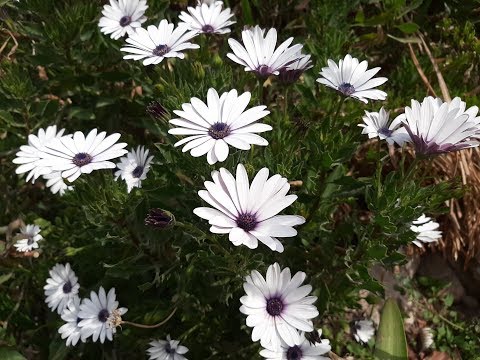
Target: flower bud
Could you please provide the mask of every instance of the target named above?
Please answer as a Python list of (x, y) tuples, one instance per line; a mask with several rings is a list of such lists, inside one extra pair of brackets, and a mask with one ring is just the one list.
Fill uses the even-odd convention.
[(156, 229), (164, 229), (171, 226), (175, 224), (175, 218), (173, 214), (165, 210), (157, 208), (150, 209), (146, 218), (145, 219), (145, 225), (149, 226)]

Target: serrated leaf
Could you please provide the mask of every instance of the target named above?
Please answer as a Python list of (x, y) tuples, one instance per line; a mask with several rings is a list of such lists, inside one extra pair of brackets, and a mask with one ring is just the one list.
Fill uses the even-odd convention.
[(382, 360), (406, 360), (408, 355), (406, 339), (403, 323), (403, 319), (399, 308), (395, 299), (389, 298), (385, 303), (381, 316), (379, 328), (377, 333), (375, 351), (375, 358)]

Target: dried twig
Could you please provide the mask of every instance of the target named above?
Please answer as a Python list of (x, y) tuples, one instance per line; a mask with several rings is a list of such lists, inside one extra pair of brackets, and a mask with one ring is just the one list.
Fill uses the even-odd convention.
[(434, 97), (438, 97), (437, 96), (434, 90), (424, 72), (416, 56), (411, 44), (409, 42), (408, 44), (410, 55), (415, 66), (422, 80), (427, 87), (430, 94), (434, 96)]

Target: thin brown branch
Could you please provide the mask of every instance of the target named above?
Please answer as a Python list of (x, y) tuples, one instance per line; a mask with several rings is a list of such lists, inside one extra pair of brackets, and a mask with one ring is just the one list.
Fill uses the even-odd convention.
[(426, 86), (431, 95), (435, 97), (437, 97), (437, 96), (434, 90), (424, 72), (416, 56), (412, 46), (409, 42), (408, 44), (410, 55), (415, 66), (422, 80)]
[(437, 77), (442, 94), (443, 98), (446, 101), (450, 103), (451, 99), (448, 88), (446, 84), (442, 74), (435, 59), (432, 54), (428, 46), (425, 41), (424, 37), (420, 33), (419, 36), (421, 40), (427, 54), (431, 62)]

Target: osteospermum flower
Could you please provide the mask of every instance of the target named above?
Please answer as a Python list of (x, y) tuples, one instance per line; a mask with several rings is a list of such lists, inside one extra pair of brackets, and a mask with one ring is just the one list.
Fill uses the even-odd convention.
[(159, 64), (165, 58), (170, 58), (177, 57), (181, 59), (185, 57), (183, 51), (189, 49), (198, 49), (199, 45), (188, 42), (199, 33), (194, 30), (190, 31), (185, 25), (179, 25), (175, 30), (173, 25), (164, 19), (160, 22), (158, 27), (151, 25), (146, 29), (138, 28), (136, 32), (130, 35), (126, 40), (127, 44), (120, 50), (129, 54), (125, 55), (124, 59), (143, 60), (143, 65)]
[(389, 120), (389, 113), (382, 107), (378, 113), (365, 111), (365, 115), (363, 118), (364, 124), (359, 124), (358, 127), (363, 127), (362, 134), (367, 134), (370, 139), (378, 137), (381, 140), (386, 140), (388, 144), (392, 145), (396, 143), (401, 146), (407, 141), (409, 140), (409, 136), (405, 128), (403, 127), (402, 118), (398, 117), (390, 123)]
[(275, 49), (277, 41), (277, 31), (272, 27), (265, 36), (265, 29), (261, 29), (258, 25), (251, 29), (242, 30), (243, 47), (238, 41), (230, 38), (228, 42), (233, 52), (226, 54), (231, 60), (241, 65), (245, 66), (245, 71), (252, 71), (262, 77), (266, 77), (270, 75), (279, 75), (279, 70), (291, 64), (300, 58), (300, 51), (303, 45), (297, 44), (290, 47), (290, 45), (293, 41), (293, 37), (289, 38)]
[(311, 319), (316, 317), (319, 313), (313, 304), (318, 298), (314, 296), (306, 296), (313, 290), (310, 285), (301, 285), (304, 281), (306, 276), (305, 272), (297, 272), (292, 279), (289, 267), (282, 270), (277, 262), (268, 268), (265, 279), (256, 269), (248, 275), (244, 284), (245, 295), (240, 300), (242, 304), (240, 311), (247, 316), (246, 325), (253, 328), (252, 335), (252, 341), (261, 341), (261, 345), (266, 348), (277, 349), (281, 347), (282, 341), (286, 343), (290, 348), (302, 343), (302, 338), (298, 330), (308, 332), (313, 331), (313, 325)]
[(181, 12), (179, 17), (182, 22), (178, 24), (183, 24), (191, 30), (195, 30), (199, 33), (210, 34), (223, 34), (231, 32), (229, 26), (235, 23), (235, 21), (230, 20), (234, 15), (229, 8), (222, 10), (223, 4), (219, 4), (213, 3), (209, 5), (204, 3), (194, 8), (190, 7), (187, 8), (188, 12)]
[(359, 63), (358, 59), (354, 58), (348, 53), (343, 60), (340, 60), (338, 65), (331, 59), (328, 60), (328, 67), (324, 67), (320, 73), (321, 77), (316, 81), (336, 90), (346, 96), (355, 98), (365, 103), (369, 103), (367, 99), (378, 100), (385, 100), (388, 95), (384, 92), (374, 88), (386, 82), (388, 79), (384, 77), (372, 78), (382, 68), (378, 67), (367, 70), (368, 64), (365, 60)]
[(71, 346), (69, 345), (75, 346), (80, 339), (84, 343), (85, 339), (81, 337), (81, 328), (77, 325), (82, 319), (77, 316), (80, 310), (80, 297), (75, 297), (68, 305), (66, 309), (62, 312), (61, 318), (66, 322), (59, 329), (58, 331), (61, 335), (61, 339), (66, 339), (66, 346)]
[(424, 213), (417, 220), (413, 221), (411, 227), (410, 225), (410, 230), (416, 233), (416, 240), (412, 241), (415, 245), (419, 247), (423, 247), (423, 243), (429, 244), (427, 243), (437, 242), (441, 239), (442, 235), (442, 231), (438, 230), (440, 224), (434, 221), (429, 217), (426, 217)]
[(97, 129), (92, 129), (86, 137), (82, 132), (78, 131), (71, 137), (63, 137), (59, 139), (54, 139), (45, 145), (45, 149), (42, 155), (43, 159), (40, 163), (44, 165), (49, 165), (53, 171), (61, 171), (62, 177), (71, 182), (75, 180), (82, 174), (88, 174), (95, 170), (111, 168), (115, 168), (115, 164), (109, 160), (115, 159), (127, 153), (126, 147), (127, 143), (116, 143), (121, 135), (117, 133), (107, 136), (105, 132), (97, 133)]
[(286, 179), (277, 174), (269, 178), (269, 171), (266, 167), (259, 171), (250, 185), (247, 173), (243, 165), (238, 164), (235, 178), (228, 170), (222, 168), (218, 171), (212, 171), (213, 182), (207, 180), (204, 184), (207, 190), (200, 190), (198, 193), (201, 198), (214, 208), (200, 207), (193, 210), (196, 215), (209, 221), (211, 233), (229, 234), (229, 239), (235, 246), (244, 245), (252, 249), (258, 248), (258, 240), (274, 251), (283, 252), (284, 247), (277, 237), (288, 237), (295, 236), (298, 232), (292, 227), (304, 223), (305, 219), (301, 216), (291, 215), (276, 215), (290, 205), (297, 199), (297, 195), (287, 195), (290, 185)]
[(146, 351), (149, 356), (149, 360), (156, 360), (154, 359), (163, 360), (188, 360), (184, 355), (188, 352), (188, 347), (182, 346), (178, 340), (171, 340), (170, 335), (167, 335), (167, 340), (154, 340), (148, 344), (152, 346)]
[(43, 175), (43, 179), (47, 180), (46, 185), (50, 190), (53, 194), (55, 194), (59, 193), (60, 197), (64, 195), (66, 191), (69, 191), (73, 189), (73, 186), (70, 186), (65, 183), (60, 171), (56, 171), (49, 174)]
[(48, 164), (44, 164), (43, 166), (38, 166), (41, 159), (41, 155), (45, 144), (56, 138), (61, 138), (65, 130), (66, 129), (60, 129), (57, 133), (57, 125), (46, 127), (46, 130), (40, 128), (37, 135), (32, 134), (28, 136), (28, 145), (24, 145), (20, 147), (20, 151), (16, 153), (16, 157), (12, 162), (19, 165), (16, 170), (16, 174), (22, 174), (28, 172), (26, 181), (35, 181), (39, 176), (50, 174), (52, 171)]
[(61, 264), (57, 264), (49, 271), (50, 277), (46, 281), (47, 284), (44, 287), (46, 299), (45, 301), (50, 309), (53, 311), (57, 310), (57, 314), (61, 314), (71, 301), (78, 296), (78, 291), (80, 286), (77, 278), (69, 263), (65, 265)]
[(129, 35), (135, 32), (136, 29), (140, 28), (142, 23), (143, 23), (148, 19), (143, 15), (148, 7), (145, 0), (110, 0), (110, 5), (104, 5), (102, 12), (103, 16), (98, 23), (102, 33), (109, 34), (112, 39), (118, 39), (128, 33)]
[(444, 102), (440, 99), (431, 97), (426, 97), (421, 104), (415, 100), (411, 100), (411, 107), (405, 107), (405, 113), (403, 119), (408, 134), (417, 154), (430, 155), (445, 153), (471, 147), (475, 147), (479, 145), (478, 141), (473, 139), (478, 131), (478, 124), (475, 117), (465, 112), (465, 106), (462, 107), (459, 101), (448, 103)]
[(371, 320), (359, 320), (354, 322), (352, 330), (353, 331), (353, 335), (356, 341), (363, 344), (364, 343), (368, 343), (369, 340), (373, 337), (375, 333), (375, 329)]
[(14, 245), (14, 246), (18, 252), (26, 252), (31, 251), (39, 247), (38, 242), (39, 241), (43, 240), (43, 238), (40, 234), (41, 228), (37, 225), (30, 224), (25, 226), (20, 229), (22, 239), (18, 240)]
[(120, 177), (126, 182), (128, 194), (135, 187), (141, 188), (141, 182), (146, 179), (146, 176), (149, 171), (153, 156), (148, 157), (149, 149), (145, 150), (144, 146), (138, 146), (136, 150), (134, 149), (127, 153), (127, 156), (120, 158), (120, 162), (117, 165), (118, 171), (115, 172), (116, 180)]
[(207, 104), (197, 98), (192, 98), (190, 103), (182, 104), (183, 111), (177, 110), (173, 112), (181, 118), (170, 120), (171, 124), (179, 126), (168, 131), (171, 135), (190, 135), (174, 144), (174, 146), (184, 145), (182, 152), (190, 151), (191, 156), (198, 157), (207, 154), (207, 160), (209, 164), (214, 164), (218, 161), (223, 162), (229, 155), (229, 145), (242, 150), (249, 150), (252, 144), (264, 146), (268, 145), (268, 141), (254, 133), (259, 133), (272, 130), (272, 126), (256, 122), (270, 113), (265, 106), (256, 106), (245, 111), (251, 97), (250, 93), (246, 92), (239, 96), (236, 90), (232, 90), (219, 96), (215, 89), (211, 88), (207, 94)]
[(90, 298), (83, 299), (77, 316), (82, 319), (78, 324), (79, 325), (82, 338), (87, 338), (91, 336), (93, 341), (95, 342), (99, 339), (102, 344), (106, 340), (104, 339), (113, 340), (113, 336), (116, 332), (116, 327), (120, 325), (122, 320), (121, 316), (129, 310), (123, 307), (118, 308), (119, 303), (116, 301), (115, 288), (110, 289), (107, 295), (104, 289), (100, 287), (98, 294), (91, 290)]
[(300, 53), (297, 60), (290, 64), (280, 70), (279, 77), (280, 81), (287, 83), (293, 83), (297, 81), (305, 71), (313, 67), (311, 59), (311, 55), (305, 55)]

